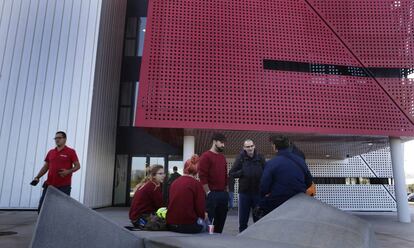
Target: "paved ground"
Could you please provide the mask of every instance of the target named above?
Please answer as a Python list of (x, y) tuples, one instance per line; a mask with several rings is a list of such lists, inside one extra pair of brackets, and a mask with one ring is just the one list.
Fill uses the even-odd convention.
[[(399, 223), (395, 213), (353, 213), (369, 222), (373, 225), (378, 241), (378, 248), (409, 248), (414, 247), (414, 223), (408, 224)], [(17, 232), (15, 234), (4, 236), (0, 235), (0, 248), (25, 248), (29, 246), (37, 217), (37, 212), (33, 211), (0, 211), (0, 234), (3, 232)], [(127, 208), (106, 208), (97, 210), (97, 211), (108, 217), (121, 226), (129, 225)], [(224, 230), (225, 233), (236, 235), (238, 232), (238, 227), (237, 210), (230, 210)], [(414, 205), (411, 205), (412, 218), (414, 222)]]

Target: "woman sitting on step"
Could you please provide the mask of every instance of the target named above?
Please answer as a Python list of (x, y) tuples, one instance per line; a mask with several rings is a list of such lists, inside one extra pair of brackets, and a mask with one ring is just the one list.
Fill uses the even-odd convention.
[(151, 165), (147, 170), (147, 176), (137, 185), (135, 194), (134, 195), (129, 213), (129, 217), (133, 226), (139, 228), (149, 230), (158, 230), (165, 229), (165, 223), (158, 219), (154, 213), (160, 208), (164, 206), (163, 202), (162, 187), (161, 183), (164, 181), (165, 175), (163, 166), (159, 165)]
[(207, 215), (205, 211), (205, 193), (201, 184), (196, 177), (197, 175), (197, 165), (199, 159), (197, 155), (193, 155), (191, 159), (187, 160), (184, 167), (184, 175), (176, 179), (171, 185), (169, 193), (170, 197), (169, 200), (167, 216), (167, 228), (171, 231), (182, 233), (194, 233), (205, 232), (207, 229), (207, 222), (206, 224)]

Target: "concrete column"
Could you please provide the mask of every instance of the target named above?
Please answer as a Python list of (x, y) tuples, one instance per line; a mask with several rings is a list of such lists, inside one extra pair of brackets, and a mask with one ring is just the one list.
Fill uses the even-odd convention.
[(390, 138), (391, 152), (392, 163), (394, 179), (395, 193), (396, 197), (397, 205), (398, 218), (400, 222), (407, 223), (411, 223), (410, 211), (408, 203), (407, 198), (404, 168), (404, 152), (402, 143), (400, 138)]
[(183, 161), (185, 164), (185, 161), (191, 158), (191, 157), (195, 152), (195, 136), (184, 136), (183, 154)]

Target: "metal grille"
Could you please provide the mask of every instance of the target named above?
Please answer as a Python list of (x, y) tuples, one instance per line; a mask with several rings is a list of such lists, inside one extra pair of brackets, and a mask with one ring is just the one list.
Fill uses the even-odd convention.
[[(335, 185), (317, 184), (317, 199), (321, 200), (321, 201), (339, 208), (343, 210), (378, 211), (396, 211), (396, 206), (395, 202), (382, 185)], [(384, 185), (394, 195), (394, 185)]]
[[(314, 177), (363, 177), (372, 178), (376, 177), (383, 178), (392, 178), (393, 176), (390, 152), (389, 148), (385, 148), (380, 150), (361, 155), (363, 157), (357, 156), (347, 159), (341, 160), (317, 159), (313, 159), (307, 160), (310, 169)], [(371, 172), (370, 167), (372, 170)]]
[[(138, 101), (136, 125), (153, 127), (197, 128), (315, 133), (401, 135), (414, 135), (413, 117), (400, 111), (413, 111), (413, 79), (393, 79), (375, 80), (369, 77), (335, 75), (335, 69), (328, 75), (312, 73), (263, 70), (263, 59), (361, 67), (404, 67), (413, 65), (413, 52), (411, 26), (413, 13), (408, 0), (399, 1), (402, 6), (397, 10), (390, 6), (394, 1), (383, 0), (379, 1), (307, 1), (237, 0), (188, 1), (184, 0), (168, 1), (154, 0), (150, 2)], [(342, 6), (353, 6), (345, 13)], [(342, 21), (345, 14), (349, 15), (349, 21)], [(386, 16), (385, 21), (378, 21), (381, 16)], [(312, 4), (316, 5), (316, 12), (311, 8)], [(317, 15), (320, 8), (322, 15)]]
[[(413, 73), (412, 68), (414, 64), (414, 37), (411, 30), (414, 28), (414, 2), (410, 0), (373, 0), (359, 1), (355, 0), (335, 1), (313, 0), (306, 0), (315, 11), (327, 23), (358, 59), (363, 66), (370, 67), (389, 67), (393, 68), (410, 67), (409, 71), (405, 73), (402, 70), (401, 74), (408, 74)], [(386, 89), (391, 96), (402, 108), (409, 117), (414, 121), (414, 84), (412, 79), (392, 79), (376, 78), (377, 82)]]
[[(367, 185), (369, 184), (353, 185), (317, 184), (317, 198), (326, 203), (344, 210), (381, 211), (396, 211), (395, 195), (394, 185)], [(390, 152), (390, 148), (389, 147), (343, 160), (307, 160), (311, 172), (314, 177), (344, 177), (393, 178), (392, 166)]]
[[(396, 211), (396, 205), (394, 200), (395, 196), (394, 185), (375, 185), (363, 184), (359, 185), (317, 184), (317, 194), (316, 198), (326, 203), (343, 210), (364, 211)], [(329, 177), (336, 178), (340, 177), (344, 178), (351, 177), (362, 177), (373, 178), (377, 177), (384, 178), (393, 178), (392, 167), (389, 147), (374, 151), (347, 159), (342, 160), (316, 159), (311, 159), (307, 160), (308, 165), (311, 172), (314, 177)], [(236, 179), (235, 188), (234, 206), (237, 206), (238, 183)], [(229, 170), (234, 162), (234, 158), (228, 159), (227, 160)]]
[[(238, 183), (239, 179), (236, 178), (235, 180), (234, 187), (234, 193), (233, 202), (233, 206), (236, 207), (238, 206)], [(229, 159), (226, 159), (228, 168), (228, 172), (230, 170), (233, 165), (235, 161), (235, 159), (233, 158)]]

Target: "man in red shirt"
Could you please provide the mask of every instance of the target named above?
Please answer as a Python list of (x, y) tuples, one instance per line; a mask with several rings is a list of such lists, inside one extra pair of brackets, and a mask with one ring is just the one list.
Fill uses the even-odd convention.
[(40, 209), (47, 190), (47, 186), (53, 186), (68, 195), (70, 195), (71, 187), (71, 181), (72, 173), (80, 169), (80, 166), (77, 155), (74, 149), (72, 149), (66, 146), (66, 132), (60, 131), (56, 133), (54, 140), (56, 144), (56, 148), (52, 149), (48, 152), (43, 166), (36, 177), (34, 179), (31, 184), (36, 185), (44, 174), (48, 172), (47, 179), (43, 185), (43, 191), (39, 203), (38, 211), (40, 212)]
[(212, 145), (210, 150), (205, 152), (201, 155), (198, 168), (200, 181), (207, 196), (206, 203), (206, 208), (210, 222), (214, 225), (214, 231), (217, 233), (222, 233), (227, 215), (228, 207), (228, 197), (229, 199), (227, 183), (228, 178), (227, 169), (227, 163), (223, 153), (226, 139), (224, 135), (220, 133), (214, 133), (212, 139)]

